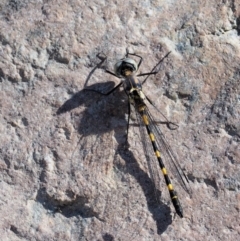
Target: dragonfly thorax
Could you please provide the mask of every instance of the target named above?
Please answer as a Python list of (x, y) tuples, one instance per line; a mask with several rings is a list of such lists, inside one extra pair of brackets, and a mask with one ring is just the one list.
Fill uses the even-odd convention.
[(146, 97), (145, 96), (141, 89), (137, 88), (132, 88), (129, 92), (130, 97), (135, 100), (137, 100), (144, 101)]

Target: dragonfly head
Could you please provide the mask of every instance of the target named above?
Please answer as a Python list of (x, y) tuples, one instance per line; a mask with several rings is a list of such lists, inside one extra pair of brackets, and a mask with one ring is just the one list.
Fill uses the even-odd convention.
[(130, 58), (123, 58), (116, 63), (114, 67), (115, 74), (119, 77), (125, 77), (133, 74), (133, 72), (137, 71), (138, 67), (137, 63), (132, 59)]

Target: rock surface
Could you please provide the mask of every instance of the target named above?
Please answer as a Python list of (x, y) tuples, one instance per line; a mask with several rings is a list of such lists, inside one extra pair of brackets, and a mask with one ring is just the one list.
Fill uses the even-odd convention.
[[(240, 1), (188, 1), (184, 0), (154, 1), (107, 1), (99, 0), (85, 1), (41, 0), (37, 1), (23, 0), (2, 0), (0, 4), (0, 128), (1, 132), (0, 147), (0, 239), (6, 241), (35, 240), (71, 240), (128, 241), (165, 240), (226, 241), (237, 240), (240, 235), (240, 121)], [(116, 61), (125, 55), (126, 48), (142, 56), (144, 60), (139, 71), (143, 73), (150, 71), (168, 51), (172, 52), (160, 65), (158, 74), (150, 77), (144, 85), (144, 91), (167, 118), (180, 126), (175, 130), (169, 130), (165, 125), (160, 126), (188, 177), (193, 195), (188, 195), (173, 177), (173, 182), (184, 210), (184, 219), (176, 216), (162, 177), (156, 196), (153, 181), (150, 177), (138, 130), (132, 115), (128, 138), (130, 147), (125, 146), (127, 122), (127, 97), (121, 88), (106, 97), (94, 92), (82, 91), (85, 86), (107, 93), (120, 80), (104, 72), (104, 68), (112, 70)], [(99, 52), (108, 55), (108, 61), (100, 66), (101, 60), (96, 57)], [(159, 121), (162, 117), (152, 107), (154, 117)]]

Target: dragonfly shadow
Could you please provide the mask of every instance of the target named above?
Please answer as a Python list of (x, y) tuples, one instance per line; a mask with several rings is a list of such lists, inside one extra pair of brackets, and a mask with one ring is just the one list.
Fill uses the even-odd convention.
[[(80, 135), (85, 137), (89, 135), (100, 135), (107, 132), (111, 131), (111, 125), (110, 121), (112, 120), (108, 117), (114, 116), (114, 108), (111, 104), (111, 97), (106, 97), (102, 95), (95, 92), (85, 89), (80, 91), (73, 95), (71, 99), (68, 100), (58, 109), (57, 114), (59, 115), (68, 112), (72, 111), (72, 110), (81, 106), (84, 106), (84, 110), (82, 113), (78, 114), (74, 117), (78, 125), (78, 132)], [(114, 82), (110, 81), (103, 84), (97, 84), (91, 85), (89, 89), (94, 90), (101, 90), (107, 86), (107, 88), (113, 88)], [(119, 92), (118, 92), (114, 94), (119, 94)]]
[[(82, 90), (72, 96), (72, 98), (68, 100), (58, 109), (57, 114), (62, 114), (70, 111), (84, 104), (85, 109), (78, 117), (78, 134), (86, 138), (89, 135), (100, 135), (114, 130), (116, 140), (118, 144), (116, 152), (125, 161), (125, 165), (117, 164), (117, 168), (123, 172), (126, 172), (135, 178), (140, 185), (143, 191), (147, 201), (147, 205), (156, 223), (158, 234), (162, 234), (172, 222), (172, 218), (170, 214), (170, 207), (160, 201), (157, 202), (154, 183), (147, 173), (140, 167), (139, 163), (133, 153), (126, 146), (126, 137), (127, 121), (125, 117), (128, 112), (127, 108), (128, 106), (128, 99), (124, 92), (119, 90), (119, 88), (109, 96), (105, 96), (95, 92), (86, 90)], [(87, 87), (97, 91), (111, 89), (115, 86), (114, 82), (111, 81), (100, 84), (95, 84)], [(157, 199), (160, 200), (161, 192), (157, 193)]]
[(147, 201), (147, 205), (149, 210), (152, 214), (154, 220), (156, 221), (157, 231), (159, 235), (163, 233), (172, 222), (172, 218), (170, 215), (171, 211), (169, 206), (161, 202), (161, 192), (155, 188), (155, 185), (153, 181), (145, 171), (140, 167), (139, 163), (133, 153), (133, 152), (128, 149), (125, 144), (118, 144), (117, 152), (125, 162), (125, 166), (117, 165), (118, 169), (128, 173), (135, 178), (141, 187), (143, 191)]

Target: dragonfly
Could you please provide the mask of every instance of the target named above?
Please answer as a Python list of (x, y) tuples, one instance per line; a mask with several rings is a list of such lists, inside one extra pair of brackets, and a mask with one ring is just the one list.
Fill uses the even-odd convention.
[[(150, 75), (155, 75), (160, 71), (154, 71), (156, 66), (158, 66), (170, 53), (169, 51), (149, 73), (136, 74), (144, 60), (141, 56), (134, 53), (129, 53), (127, 49), (126, 56), (118, 61), (117, 62), (114, 67), (114, 73), (106, 69), (104, 70), (108, 73), (122, 80), (112, 89), (106, 93), (103, 93), (97, 90), (85, 88), (84, 90), (93, 91), (105, 95), (109, 95), (121, 86), (123, 86), (125, 92), (128, 97), (128, 117), (127, 136), (128, 134), (131, 106), (135, 109), (137, 120), (139, 125), (146, 129), (140, 128), (140, 132), (141, 140), (145, 154), (147, 159), (151, 177), (155, 184), (155, 189), (157, 189), (157, 179), (156, 175), (159, 175), (159, 167), (162, 172), (171, 200), (177, 214), (182, 218), (183, 216), (183, 209), (177, 194), (171, 181), (164, 163), (164, 160), (170, 168), (175, 173), (173, 173), (176, 178), (185, 191), (190, 194), (191, 190), (189, 186), (189, 180), (178, 162), (176, 154), (173, 151), (170, 145), (167, 141), (163, 133), (155, 120), (148, 107), (149, 104), (153, 106), (159, 113), (161, 113), (149, 98), (143, 93), (142, 86)], [(101, 65), (108, 57), (98, 55), (98, 57), (102, 60)], [(139, 81), (139, 76), (147, 76), (143, 82)], [(128, 56), (133, 56), (140, 59), (138, 63), (132, 58)], [(167, 120), (167, 125), (175, 124)], [(157, 162), (158, 170), (155, 169)], [(147, 134), (149, 141), (146, 140)]]

